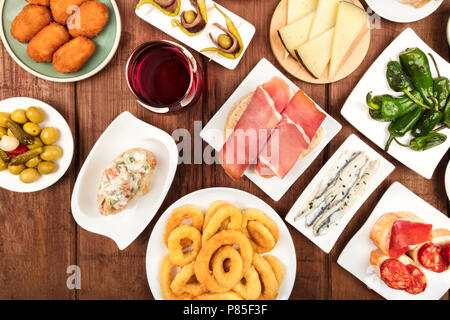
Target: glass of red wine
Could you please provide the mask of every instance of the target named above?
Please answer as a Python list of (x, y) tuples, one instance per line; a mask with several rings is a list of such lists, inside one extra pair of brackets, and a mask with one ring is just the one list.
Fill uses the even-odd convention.
[(203, 86), (203, 76), (201, 68), (191, 53), (183, 47), (173, 42), (161, 40), (144, 43), (135, 49), (128, 60), (126, 68), (126, 75), (129, 88), (140, 104), (151, 111), (158, 113), (164, 113), (177, 111), (192, 105), (198, 100), (201, 94)]

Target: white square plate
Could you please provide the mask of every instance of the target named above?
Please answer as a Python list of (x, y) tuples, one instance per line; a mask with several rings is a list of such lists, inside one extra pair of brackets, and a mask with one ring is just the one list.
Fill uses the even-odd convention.
[[(260, 85), (276, 76), (284, 79), (295, 92), (300, 89), (286, 77), (267, 60), (263, 58), (258, 63), (219, 110), (207, 124), (200, 134), (203, 139), (217, 151), (221, 149), (224, 143), (224, 138), (223, 134), (226, 121), (229, 113), (236, 103), (253, 91)], [(341, 125), (316, 104), (316, 105), (326, 116), (322, 124), (324, 131), (324, 135), (318, 146), (311, 151), (306, 157), (299, 159), (294, 166), (282, 180), (278, 177), (268, 178), (263, 178), (256, 173), (253, 167), (249, 167), (245, 172), (245, 175), (274, 200), (278, 201), (292, 185), (309, 166), (330, 141), (341, 130)]]
[[(417, 36), (412, 29), (408, 28), (401, 33), (380, 55), (368, 70), (356, 86), (350, 95), (342, 108), (341, 113), (346, 120), (378, 146), (384, 150), (385, 144), (389, 136), (387, 128), (390, 123), (377, 121), (370, 118), (367, 104), (366, 103), (366, 95), (369, 91), (373, 91), (373, 95), (389, 94), (400, 95), (389, 88), (385, 75), (387, 63), (391, 60), (398, 60), (399, 53), (408, 48), (413, 47), (417, 47), (422, 50), (427, 54), (432, 53), (436, 60), (442, 76), (450, 76), (450, 64), (436, 53)], [(394, 142), (391, 145), (388, 153), (408, 167), (428, 179), (431, 178), (436, 167), (450, 146), (450, 139), (447, 139), (445, 143), (423, 152), (419, 152), (400, 146)], [(409, 132), (401, 141), (409, 141), (412, 137)], [(450, 129), (445, 129), (440, 131), (448, 136), (450, 135)], [(436, 75), (432, 62), (430, 60), (430, 66), (433, 74)]]
[[(128, 112), (124, 112), (114, 120), (97, 141), (84, 163), (77, 178), (72, 195), (71, 205), (73, 217), (80, 226), (88, 231), (100, 234), (110, 238), (115, 241), (121, 251), (135, 240), (146, 227), (158, 210), (164, 199), (172, 183), (178, 162), (178, 151), (175, 143), (171, 136), (165, 132), (136, 118)], [(99, 213), (96, 200), (98, 188), (103, 171), (114, 158), (125, 151), (137, 147), (152, 151), (158, 162), (151, 178), (150, 190), (147, 194), (132, 201), (125, 210), (115, 215), (104, 216)]]
[(380, 200), (366, 222), (362, 227), (349, 242), (339, 257), (337, 263), (363, 282), (370, 288), (385, 298), (391, 300), (436, 300), (441, 298), (450, 288), (450, 270), (443, 273), (435, 273), (421, 268), (427, 279), (427, 287), (425, 291), (417, 295), (413, 295), (401, 290), (390, 289), (374, 272), (374, 268), (370, 264), (370, 251), (378, 249), (369, 238), (372, 227), (381, 216), (389, 212), (404, 211), (408, 211), (412, 212), (425, 221), (433, 225), (433, 229), (438, 228), (445, 228), (450, 229), (450, 219), (420, 198), (408, 189), (396, 181), (389, 188)]
[(151, 4), (145, 4), (135, 11), (137, 16), (164, 32), (195, 50), (199, 52), (205, 48), (214, 46), (209, 37), (209, 33), (212, 33), (215, 37), (222, 32), (211, 24), (217, 23), (226, 28), (226, 23), (222, 14), (212, 6), (215, 4), (230, 18), (238, 30), (243, 42), (244, 49), (240, 56), (236, 59), (230, 59), (222, 56), (214, 52), (200, 52), (205, 56), (225, 67), (231, 70), (235, 69), (249, 45), (255, 32), (255, 27), (245, 20), (218, 4), (210, 0), (206, 0), (207, 13), (208, 17), (208, 23), (205, 29), (199, 34), (195, 36), (188, 36), (178, 27), (174, 27), (170, 24), (172, 19), (180, 20), (180, 15), (185, 10), (193, 10), (190, 2), (186, 0), (181, 2), (180, 14), (176, 17), (171, 17), (164, 14), (157, 9)]
[[(355, 135), (351, 134), (328, 161), (314, 178), (301, 195), (290, 210), (285, 219), (293, 226), (325, 252), (329, 253), (344, 229), (358, 209), (393, 170), (395, 167), (376, 152)], [(303, 218), (297, 221), (293, 221), (296, 215), (310, 198), (319, 184), (332, 167), (336, 162), (340, 155), (347, 151), (364, 151), (368, 156), (370, 161), (380, 159), (380, 165), (375, 177), (371, 181), (364, 195), (353, 204), (348, 210), (338, 225), (333, 227), (325, 236), (313, 236), (312, 229), (305, 226), (305, 219)]]

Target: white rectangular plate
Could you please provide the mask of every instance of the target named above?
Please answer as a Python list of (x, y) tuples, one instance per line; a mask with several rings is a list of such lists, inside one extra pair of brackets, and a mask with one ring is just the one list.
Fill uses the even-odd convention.
[(370, 232), (373, 226), (380, 217), (386, 213), (400, 211), (410, 211), (428, 223), (433, 224), (433, 229), (438, 228), (445, 228), (450, 229), (450, 219), (420, 198), (408, 189), (396, 181), (389, 188), (380, 200), (366, 222), (362, 227), (349, 242), (339, 257), (337, 263), (363, 282), (371, 289), (378, 293), (386, 299), (393, 300), (436, 300), (441, 298), (450, 288), (450, 271), (438, 274), (422, 268), (427, 280), (427, 287), (425, 291), (417, 295), (413, 295), (401, 290), (390, 289), (374, 272), (374, 268), (370, 264), (370, 251), (377, 249), (370, 239)]
[(214, 46), (209, 37), (209, 33), (212, 33), (215, 37), (222, 32), (211, 24), (215, 22), (226, 28), (226, 23), (222, 14), (212, 6), (215, 4), (231, 19), (238, 30), (243, 42), (244, 49), (240, 56), (236, 59), (230, 59), (222, 56), (214, 52), (200, 52), (205, 56), (213, 60), (219, 64), (231, 70), (235, 69), (249, 45), (255, 32), (255, 27), (245, 20), (218, 4), (210, 0), (206, 0), (207, 13), (208, 17), (208, 23), (205, 29), (199, 34), (195, 36), (188, 36), (178, 27), (174, 27), (170, 24), (172, 19), (180, 20), (180, 15), (185, 10), (191, 10), (193, 8), (188, 0), (181, 2), (180, 14), (176, 17), (171, 17), (164, 14), (157, 9), (151, 4), (145, 4), (135, 11), (137, 16), (164, 32), (195, 50), (199, 52), (205, 48)]
[[(398, 60), (399, 53), (408, 48), (413, 47), (417, 47), (422, 50), (427, 54), (432, 53), (436, 60), (442, 76), (450, 76), (450, 64), (441, 57), (435, 52), (416, 35), (412, 29), (408, 28), (401, 33), (383, 52), (376, 60), (368, 70), (356, 86), (350, 95), (342, 108), (341, 113), (346, 120), (378, 146), (384, 150), (385, 144), (389, 136), (387, 128), (389, 123), (376, 121), (370, 118), (366, 101), (366, 95), (369, 91), (373, 91), (373, 95), (389, 94), (400, 95), (389, 88), (385, 75), (387, 63), (391, 60)], [(436, 167), (450, 146), (450, 138), (445, 143), (423, 152), (419, 152), (400, 146), (394, 142), (391, 145), (388, 153), (408, 167), (428, 179), (431, 178)], [(412, 137), (409, 133), (400, 141), (408, 142)], [(450, 135), (450, 129), (445, 129), (440, 131), (448, 136)], [(435, 76), (434, 66), (429, 58), (432, 72)]]
[[(120, 249), (124, 249), (135, 240), (146, 227), (158, 210), (172, 183), (178, 162), (178, 151), (175, 143), (171, 136), (165, 132), (136, 118), (128, 112), (124, 112), (114, 120), (97, 141), (84, 163), (77, 178), (72, 195), (71, 205), (73, 217), (79, 225), (86, 230), (106, 236), (114, 240)], [(150, 151), (156, 156), (157, 164), (151, 178), (150, 190), (147, 194), (132, 201), (125, 210), (115, 215), (102, 216), (97, 209), (97, 193), (102, 173), (111, 161), (123, 152), (130, 149), (139, 147)]]
[[(396, 168), (356, 136), (352, 133), (322, 168), (307, 187), (290, 210), (285, 219), (288, 222), (309, 239), (325, 252), (329, 253), (344, 229), (358, 209), (393, 170)], [(312, 196), (320, 182), (326, 175), (337, 160), (340, 155), (347, 151), (364, 151), (368, 156), (370, 161), (380, 159), (380, 165), (375, 177), (371, 181), (369, 186), (363, 196), (354, 203), (348, 210), (338, 225), (333, 227), (325, 236), (313, 236), (312, 229), (305, 226), (305, 219), (303, 218), (297, 221), (294, 221), (295, 216)]]
[[(217, 151), (221, 149), (224, 143), (224, 138), (223, 134), (226, 121), (229, 113), (234, 106), (243, 98), (253, 91), (260, 85), (274, 77), (277, 76), (285, 80), (294, 91), (298, 91), (300, 89), (286, 77), (267, 60), (263, 58), (258, 63), (238, 87), (225, 103), (212, 118), (201, 132), (200, 136)], [(246, 170), (245, 175), (274, 200), (278, 201), (315, 159), (319, 154), (341, 129), (341, 125), (316, 104), (316, 105), (326, 116), (322, 124), (324, 131), (324, 135), (320, 143), (306, 157), (299, 159), (294, 166), (283, 179), (277, 177), (269, 178), (264, 178), (258, 175), (252, 166)]]

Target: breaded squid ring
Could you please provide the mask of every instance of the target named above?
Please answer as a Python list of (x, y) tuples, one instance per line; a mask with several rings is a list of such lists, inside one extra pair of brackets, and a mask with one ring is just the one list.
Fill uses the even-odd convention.
[(242, 214), (240, 209), (232, 205), (224, 205), (217, 210), (210, 219), (203, 231), (202, 240), (203, 245), (207, 241), (218, 232), (222, 224), (228, 219), (231, 219), (228, 225), (228, 229), (235, 230), (240, 230), (242, 223)]
[[(238, 251), (231, 245), (220, 247), (213, 256), (211, 260), (211, 266), (214, 276), (217, 281), (221, 286), (226, 287), (232, 288), (242, 279), (243, 275), (243, 266), (242, 259)], [(230, 262), (226, 264), (229, 268), (227, 272), (224, 267), (225, 265), (225, 261)]]
[(168, 239), (172, 231), (176, 228), (181, 225), (183, 221), (187, 219), (191, 219), (191, 225), (197, 229), (197, 230), (202, 231), (203, 223), (204, 219), (203, 214), (200, 209), (192, 205), (187, 204), (177, 208), (173, 211), (167, 222), (166, 227), (163, 238), (166, 246), (168, 245)]
[(250, 220), (247, 225), (247, 230), (257, 252), (267, 252), (271, 250), (276, 246), (276, 242), (271, 232), (266, 228), (262, 222), (254, 220)]
[(285, 270), (282, 264), (279, 260), (279, 259), (269, 254), (267, 254), (262, 257), (270, 264), (270, 265), (272, 269), (279, 284), (281, 285), (281, 283), (284, 277), (285, 271)]
[[(271, 233), (275, 241), (275, 243), (278, 242), (279, 236), (278, 229), (276, 223), (271, 219), (263, 212), (257, 209), (248, 209), (243, 212), (242, 220), (243, 218), (242, 226), (242, 230), (244, 234), (251, 238), (251, 236), (248, 230), (248, 222), (253, 220), (261, 222)], [(260, 246), (252, 240), (252, 244), (254, 248), (257, 253), (264, 253), (269, 251), (273, 248), (267, 249), (269, 248), (264, 248)]]
[(253, 266), (245, 274), (243, 279), (241, 279), (245, 281), (240, 281), (234, 286), (233, 291), (237, 292), (240, 295), (246, 300), (256, 300), (261, 294), (262, 287), (261, 286), (261, 282), (259, 278), (259, 274)]
[(261, 255), (254, 253), (253, 265), (258, 273), (262, 284), (262, 290), (261, 295), (258, 299), (267, 300), (275, 300), (278, 294), (279, 285), (271, 266)]
[(171, 261), (168, 254), (163, 259), (160, 269), (159, 279), (161, 288), (161, 292), (164, 299), (169, 300), (185, 300), (193, 298), (188, 295), (182, 295), (178, 296), (170, 288), (172, 281), (171, 273), (173, 268), (176, 267)]
[[(207, 289), (195, 279), (194, 262), (189, 264), (182, 267), (180, 271), (175, 277), (171, 283), (170, 288), (174, 294), (179, 296), (188, 295), (195, 297), (203, 294), (207, 292)], [(196, 281), (191, 281), (194, 279)]]
[(251, 266), (253, 259), (253, 249), (249, 240), (242, 232), (234, 230), (224, 230), (215, 235), (204, 244), (197, 257), (195, 264), (195, 273), (198, 280), (201, 283), (210, 291), (214, 293), (221, 293), (229, 290), (232, 288), (223, 288), (216, 280), (210, 271), (210, 264), (213, 254), (221, 247), (225, 245), (237, 245), (243, 262), (243, 273), (245, 273)]
[[(190, 263), (195, 260), (200, 250), (201, 246), (201, 234), (199, 230), (192, 226), (185, 225), (181, 225), (172, 231), (168, 239), (169, 257), (173, 263), (179, 266), (183, 266)], [(181, 243), (183, 239), (188, 239), (192, 241), (192, 245), (193, 247), (191, 251), (184, 251)]]
[(243, 300), (243, 298), (238, 294), (234, 292), (230, 291), (229, 292), (219, 293), (209, 293), (201, 295), (195, 298), (195, 300)]
[[(213, 202), (212, 202), (205, 213), (203, 229), (206, 227), (210, 219), (217, 211), (219, 209), (223, 206), (226, 205), (230, 205), (230, 203), (226, 201), (221, 200), (217, 200)], [(221, 228), (224, 229), (226, 228), (226, 225), (222, 225)]]

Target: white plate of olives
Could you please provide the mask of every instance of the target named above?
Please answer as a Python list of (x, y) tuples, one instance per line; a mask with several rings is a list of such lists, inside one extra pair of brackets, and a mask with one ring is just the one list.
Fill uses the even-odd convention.
[[(59, 112), (49, 105), (39, 100), (25, 97), (16, 97), (0, 101), (0, 148), (5, 156), (5, 151), (11, 152), (13, 148), (13, 153), (9, 153), (9, 162), (4, 161), (0, 156), (0, 187), (15, 192), (33, 192), (45, 189), (57, 182), (66, 172), (72, 160), (74, 149), (74, 142), (70, 128), (65, 120)], [(21, 148), (27, 152), (20, 157), (14, 153)], [(13, 126), (8, 128), (8, 119)], [(26, 144), (31, 139), (33, 145)]]

